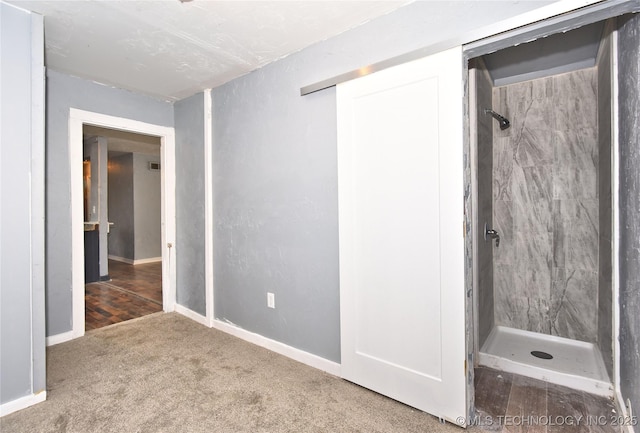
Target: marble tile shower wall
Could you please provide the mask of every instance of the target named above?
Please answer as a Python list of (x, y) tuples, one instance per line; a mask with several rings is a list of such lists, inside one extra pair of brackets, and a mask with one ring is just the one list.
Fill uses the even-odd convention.
[(493, 160), (492, 154), (493, 142), (493, 118), (484, 113), (484, 108), (492, 108), (492, 95), (493, 83), (484, 63), (481, 59), (476, 59), (473, 71), (476, 79), (476, 104), (477, 156), (478, 173), (477, 177), (478, 225), (476, 236), (478, 250), (478, 313), (478, 328), (479, 347), (483, 345), (494, 326), (493, 251), (492, 243), (484, 241), (484, 223), (491, 225), (493, 217), (492, 182)]
[(495, 324), (595, 343), (597, 339), (598, 259), (598, 215), (599, 209), (597, 179), (598, 156), (597, 105), (597, 73), (595, 67), (541, 79), (493, 88), (493, 109), (511, 120), (511, 127), (503, 132), (494, 123), (493, 176), (493, 221), (502, 238), (500, 246), (494, 250), (494, 274)]

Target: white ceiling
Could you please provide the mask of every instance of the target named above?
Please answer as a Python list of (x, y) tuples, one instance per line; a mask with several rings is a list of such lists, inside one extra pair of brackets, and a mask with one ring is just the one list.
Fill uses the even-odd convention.
[(182, 3), (178, 0), (111, 1), (107, 0), (61, 1), (5, 0), (14, 5), (45, 15), (45, 62), (50, 69), (168, 100), (178, 100), (208, 88), (213, 88), (305, 47), (340, 33), (407, 4), (410, 0), (392, 1), (228, 1), (196, 0)]

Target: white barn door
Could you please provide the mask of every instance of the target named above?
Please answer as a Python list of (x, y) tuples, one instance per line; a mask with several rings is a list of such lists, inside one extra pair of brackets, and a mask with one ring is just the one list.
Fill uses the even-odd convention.
[(462, 51), (460, 47), (385, 70), (339, 85), (337, 90), (338, 126), (339, 227), (342, 374), (344, 378), (421, 410), (459, 424), (459, 418), (466, 415), (466, 379), (463, 208), (463, 100)]

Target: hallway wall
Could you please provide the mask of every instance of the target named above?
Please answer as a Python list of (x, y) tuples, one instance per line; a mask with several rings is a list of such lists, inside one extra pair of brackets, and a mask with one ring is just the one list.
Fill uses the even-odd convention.
[(128, 153), (120, 156), (109, 158), (108, 192), (108, 199), (109, 221), (115, 223), (110, 230), (108, 242), (108, 251), (110, 255), (134, 261), (135, 257), (134, 188), (133, 153)]
[(161, 239), (162, 231), (161, 220), (161, 193), (162, 189), (161, 176), (161, 170), (154, 171), (149, 169), (149, 162), (160, 162), (160, 154), (133, 153), (133, 184), (134, 228), (135, 234), (134, 260), (157, 259), (162, 257)]
[(598, 255), (598, 206), (597, 169), (598, 165), (597, 124), (596, 69), (592, 68), (496, 88), (493, 94), (493, 109), (510, 119), (511, 127), (501, 132), (494, 121), (494, 223), (502, 238), (501, 247), (494, 249), (495, 313), (496, 324), (590, 342), (597, 342)]

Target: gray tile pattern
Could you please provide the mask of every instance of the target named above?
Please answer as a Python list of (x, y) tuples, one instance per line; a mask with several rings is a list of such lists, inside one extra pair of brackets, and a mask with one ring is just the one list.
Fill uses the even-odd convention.
[(638, 312), (640, 305), (640, 215), (640, 157), (640, 14), (630, 14), (618, 19), (618, 81), (620, 98), (619, 103), (619, 165), (620, 181), (619, 187), (620, 231), (619, 253), (620, 261), (619, 272), (620, 300), (620, 330), (619, 334), (620, 350), (619, 370), (622, 396), (631, 400), (633, 414), (640, 414), (640, 376), (638, 372), (638, 355), (640, 351), (640, 316)]
[(611, 158), (612, 138), (611, 109), (611, 39), (612, 26), (610, 22), (605, 29), (605, 35), (601, 44), (597, 67), (598, 71), (598, 145), (599, 165), (597, 185), (598, 189), (599, 211), (599, 249), (598, 314), (598, 343), (609, 377), (613, 377), (613, 358), (612, 317), (613, 313), (612, 296), (612, 221)]
[(597, 342), (599, 233), (597, 95), (597, 69), (592, 68), (546, 78), (495, 88), (493, 92), (493, 108), (511, 121), (512, 127), (502, 132), (494, 123), (493, 176), (493, 221), (502, 238), (501, 246), (494, 250), (494, 312), (496, 324), (591, 342)]
[(485, 222), (491, 225), (494, 209), (492, 184), (493, 158), (493, 119), (484, 113), (484, 108), (492, 108), (492, 82), (484, 64), (481, 59), (476, 59), (475, 67), (470, 71), (475, 74), (476, 82), (476, 103), (477, 162), (478, 168), (477, 191), (478, 213), (477, 218), (479, 230), (475, 238), (478, 250), (478, 261), (477, 265), (479, 274), (478, 289), (478, 328), (479, 348), (483, 344), (494, 326), (493, 260), (495, 259), (492, 243), (484, 240), (484, 226)]

